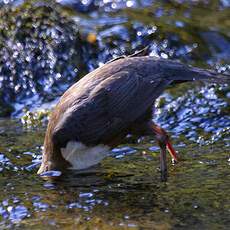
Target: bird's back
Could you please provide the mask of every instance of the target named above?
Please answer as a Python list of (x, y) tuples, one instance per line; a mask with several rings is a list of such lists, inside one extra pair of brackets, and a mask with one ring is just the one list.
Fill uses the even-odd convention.
[(155, 100), (171, 82), (177, 81), (205, 80), (210, 79), (218, 82), (222, 80), (229, 81), (229, 75), (225, 76), (209, 71), (187, 66), (177, 62), (145, 56), (146, 57), (132, 57), (122, 58), (111, 62), (93, 71), (85, 76), (66, 91), (61, 98), (54, 111), (48, 129), (48, 135), (54, 136), (54, 140), (61, 146), (65, 146), (67, 142), (74, 139), (90, 145), (107, 142), (114, 137), (127, 128), (147, 111), (151, 107)]
[(53, 113), (55, 119), (51, 119), (53, 123), (50, 131), (54, 135), (56, 140), (63, 146), (70, 140), (74, 138), (87, 144), (92, 145), (98, 143), (105, 142), (109, 139), (117, 135), (122, 130), (127, 129), (129, 125), (142, 115), (153, 104), (155, 99), (159, 96), (165, 87), (170, 81), (163, 77), (160, 72), (160, 66), (154, 58), (146, 57), (132, 58), (122, 59), (106, 64), (87, 75), (67, 90), (61, 98)]

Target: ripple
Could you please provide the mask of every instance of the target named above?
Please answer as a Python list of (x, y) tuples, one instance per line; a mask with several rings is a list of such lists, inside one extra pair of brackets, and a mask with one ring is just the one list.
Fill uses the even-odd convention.
[(9, 214), (9, 218), (13, 223), (17, 223), (20, 222), (20, 221), (28, 216), (29, 216), (29, 214), (28, 210), (25, 206), (21, 205), (19, 205), (15, 207), (11, 206), (9, 206), (8, 205), (7, 210)]
[(61, 176), (62, 172), (60, 171), (56, 171), (53, 170), (45, 172), (39, 175), (42, 177), (57, 177)]

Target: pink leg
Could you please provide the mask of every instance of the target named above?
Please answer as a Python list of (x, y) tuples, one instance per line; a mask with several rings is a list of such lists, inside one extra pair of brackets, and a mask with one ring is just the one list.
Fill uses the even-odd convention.
[(161, 179), (162, 181), (166, 181), (167, 179), (167, 164), (166, 153), (166, 149), (167, 149), (171, 156), (173, 160), (177, 162), (178, 160), (178, 156), (177, 158), (176, 152), (173, 147), (170, 141), (170, 139), (166, 131), (162, 128), (153, 123), (150, 125), (152, 130), (153, 131), (158, 142), (161, 150), (160, 155), (160, 163), (161, 175)]

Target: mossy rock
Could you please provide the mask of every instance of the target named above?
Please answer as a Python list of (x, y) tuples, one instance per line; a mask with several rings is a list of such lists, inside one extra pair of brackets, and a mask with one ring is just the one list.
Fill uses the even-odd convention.
[(54, 1), (26, 1), (22, 4), (14, 7), (6, 5), (0, 9), (0, 86), (1, 90), (0, 97), (0, 115), (7, 115), (12, 112), (14, 103), (20, 103), (24, 104), (29, 103), (45, 102), (53, 99), (62, 94), (65, 89), (79, 78), (79, 71), (83, 74), (89, 71), (86, 64), (88, 57), (85, 51), (88, 47), (89, 43), (81, 39), (78, 26), (61, 6)]

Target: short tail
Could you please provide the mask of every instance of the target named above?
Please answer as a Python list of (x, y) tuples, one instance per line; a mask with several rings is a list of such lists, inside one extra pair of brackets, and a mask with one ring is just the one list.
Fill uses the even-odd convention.
[(187, 66), (183, 64), (175, 62), (169, 61), (166, 65), (164, 64), (168, 72), (168, 79), (172, 81), (173, 82), (179, 82), (196, 81), (200, 81), (211, 82), (221, 84), (230, 84), (230, 74), (224, 73), (219, 73), (212, 70), (208, 70), (195, 67)]

